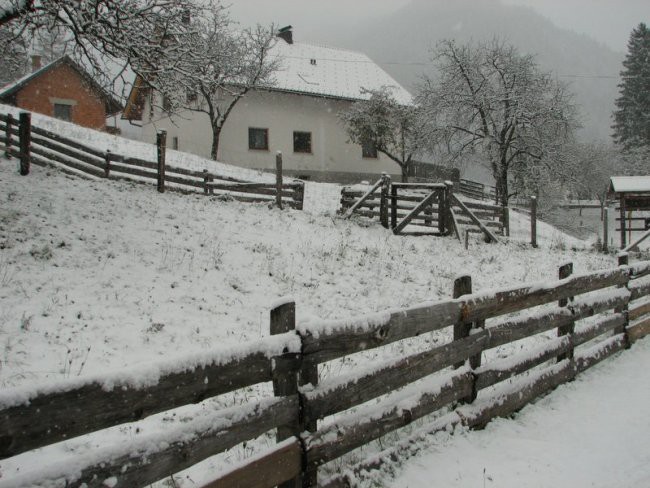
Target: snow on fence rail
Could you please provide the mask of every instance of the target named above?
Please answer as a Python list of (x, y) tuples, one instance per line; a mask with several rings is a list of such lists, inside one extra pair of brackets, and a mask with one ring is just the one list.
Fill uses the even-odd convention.
[[(233, 351), (217, 351), (201, 356), (103, 375), (0, 391), (0, 458), (6, 458), (80, 435), (138, 420), (157, 413), (264, 382), (273, 382), (274, 397), (258, 398), (233, 408), (214, 411), (212, 407), (164, 432), (142, 434), (121, 445), (104, 445), (95, 451), (71, 453), (69, 461), (61, 460), (0, 479), (0, 486), (45, 486), (53, 480), (65, 480), (65, 486), (102, 486), (107, 479), (116, 488), (145, 486), (251, 439), (276, 431), (277, 444), (203, 486), (208, 488), (235, 486), (272, 487), (294, 479), (307, 486), (345, 487), (364, 470), (375, 469), (399, 455), (399, 445), (319, 482), (318, 468), (385, 435), (449, 406), (452, 412), (429, 423), (426, 431), (435, 432), (451, 425), (482, 426), (495, 416), (505, 416), (650, 333), (650, 261), (628, 265), (626, 255), (622, 255), (617, 268), (573, 276), (570, 263), (559, 268), (559, 280), (472, 293), (470, 276), (459, 277), (454, 284), (454, 298), (349, 319), (295, 324), (295, 303), (286, 299), (271, 310), (271, 336)], [(364, 360), (363, 365), (344, 375), (319, 378), (318, 365), (435, 331), (441, 331), (438, 339), (453, 336), (453, 341), (427, 343), (427, 348), (388, 360)], [(522, 340), (528, 340), (507, 357), (490, 350)], [(557, 337), (534, 342), (529, 338), (556, 330)]]
[(142, 182), (157, 181), (159, 191), (169, 188), (181, 191), (201, 191), (206, 195), (223, 195), (240, 201), (251, 202), (275, 202), (279, 193), (282, 204), (302, 211), (304, 198), (304, 183), (297, 180), (290, 183), (267, 183), (251, 182), (207, 171), (196, 171), (165, 164), (165, 137), (158, 139), (158, 161), (155, 162), (96, 149), (48, 130), (31, 125), (30, 118), (21, 114), (20, 122), (13, 115), (0, 113), (0, 144), (4, 145), (6, 156), (19, 158), (21, 167), (21, 174), (28, 174), (30, 162), (39, 165), (53, 165), (60, 169), (76, 174), (80, 173), (98, 178), (126, 179)]

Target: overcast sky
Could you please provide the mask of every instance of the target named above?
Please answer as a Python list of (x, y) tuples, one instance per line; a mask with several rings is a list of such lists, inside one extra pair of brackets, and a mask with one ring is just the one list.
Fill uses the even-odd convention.
[[(344, 32), (355, 27), (357, 22), (371, 20), (375, 16), (384, 16), (406, 4), (411, 0), (231, 0), (231, 15), (245, 25), (275, 22), (282, 25), (292, 24), (299, 38), (308, 41), (327, 42), (334, 43), (338, 32)], [(631, 29), (641, 22), (650, 23), (650, 0), (501, 0), (505, 3), (529, 6), (550, 19), (558, 26), (586, 34), (617, 51), (624, 52)], [(224, 0), (224, 4), (230, 3)]]

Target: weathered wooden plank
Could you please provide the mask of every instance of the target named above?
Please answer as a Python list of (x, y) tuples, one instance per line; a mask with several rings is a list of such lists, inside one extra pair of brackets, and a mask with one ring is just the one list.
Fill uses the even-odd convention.
[(428, 192), (436, 190), (444, 190), (446, 187), (444, 183), (410, 183), (396, 182), (392, 184), (395, 188), (407, 190), (418, 190), (416, 189), (425, 190)]
[[(495, 221), (485, 221), (481, 223), (487, 227), (489, 227), (498, 229), (502, 229), (503, 225), (501, 222)], [(465, 225), (474, 225), (474, 222), (470, 219), (462, 219), (462, 218), (457, 220), (458, 224)]]
[(630, 268), (632, 273), (632, 280), (648, 275), (650, 275), (650, 261), (641, 261), (643, 262), (638, 262), (630, 264)]
[(492, 242), (499, 243), (499, 239), (485, 226), (483, 222), (478, 219), (472, 212), (457, 196), (452, 194), (451, 197), (453, 202), (462, 209), (465, 214), (469, 216), (471, 220), (475, 223)]
[(634, 324), (627, 327), (627, 331), (630, 342), (632, 343), (650, 334), (650, 318)]
[(362, 411), (355, 412), (351, 421), (345, 423), (345, 419), (325, 427), (317, 432), (312, 434), (305, 440), (307, 448), (307, 466), (315, 467), (337, 458), (350, 451), (399, 428), (406, 426), (415, 420), (431, 413), (454, 401), (458, 400), (471, 394), (473, 379), (470, 372), (465, 371), (450, 376), (448, 381), (434, 391), (425, 391), (397, 405), (389, 403), (390, 399), (386, 402), (371, 406), (367, 415)]
[(478, 401), (473, 404), (462, 406), (456, 410), (463, 420), (463, 424), (470, 427), (483, 427), (493, 418), (507, 416), (519, 410), (536, 398), (575, 377), (576, 369), (575, 364), (569, 360), (565, 360), (544, 370), (535, 373), (517, 383), (509, 386), (505, 393), (498, 392), (493, 396)]
[(459, 231), (459, 223), (455, 212), (452, 206), (451, 208), (451, 205), (449, 209), (450, 213), (451, 221), (454, 233), (459, 242), (462, 242)]
[(480, 390), (488, 387), (531, 369), (536, 366), (540, 365), (554, 358), (560, 354), (568, 352), (571, 348), (572, 344), (569, 336), (565, 336), (554, 339), (541, 347), (498, 361), (493, 362), (480, 368), (475, 371), (476, 377), (476, 389)]
[(448, 300), (429, 304), (425, 304), (405, 309), (391, 310), (355, 319), (319, 322), (302, 325), (298, 328), (303, 339), (303, 353), (311, 362), (320, 363), (361, 351), (378, 347), (403, 339), (444, 328), (458, 321), (463, 303), (453, 300)]
[(157, 173), (151, 171), (147, 171), (144, 169), (140, 169), (140, 167), (134, 167), (122, 165), (119, 163), (115, 164), (111, 164), (111, 176), (113, 176), (113, 173), (120, 173), (143, 177), (152, 179), (157, 180)]
[(626, 322), (625, 313), (617, 313), (610, 316), (604, 317), (586, 327), (583, 327), (574, 332), (572, 342), (573, 340), (574, 347), (585, 343), (605, 333), (613, 330), (617, 327), (624, 326)]
[[(208, 398), (272, 379), (272, 364), (267, 352), (268, 347), (261, 343), (257, 352), (253, 346), (250, 352), (239, 357), (235, 356), (225, 362), (217, 355), (213, 361), (208, 357), (201, 362), (197, 360), (195, 367), (179, 368), (172, 365), (160, 365), (160, 377), (155, 384), (139, 388), (112, 377), (101, 377), (64, 382), (53, 393), (46, 387), (36, 388), (26, 399), (30, 403), (15, 405), (11, 402), (13, 389), (5, 389), (0, 395), (0, 458), (6, 458), (25, 451), (122, 423), (137, 420), (153, 414), (191, 403), (196, 403)], [(298, 340), (294, 333), (280, 338), (279, 351), (285, 350), (284, 344), (294, 344)], [(131, 378), (132, 372), (123, 372), (126, 378)], [(288, 354), (287, 361), (293, 357)], [(25, 393), (18, 389), (23, 397)]]
[(598, 363), (617, 352), (624, 350), (627, 344), (627, 340), (624, 334), (619, 334), (593, 347), (586, 351), (576, 352), (575, 358), (576, 368), (577, 372), (582, 372)]
[(202, 488), (272, 488), (286, 481), (297, 477), (301, 472), (301, 446), (299, 441), (294, 438), (269, 451), (248, 461), (245, 465), (229, 472), (221, 476), (217, 479), (207, 484), (202, 485)]
[(625, 305), (630, 295), (623, 292), (619, 294), (603, 294), (603, 296), (594, 296), (585, 301), (577, 301), (570, 305), (568, 309), (557, 307), (549, 310), (541, 311), (527, 317), (511, 319), (490, 327), (490, 339), (488, 348), (492, 348), (531, 336), (558, 327), (570, 325), (573, 321), (582, 319)]
[(32, 137), (32, 143), (36, 144), (55, 151), (59, 153), (76, 159), (82, 162), (101, 169), (104, 169), (105, 165), (103, 160), (100, 160), (93, 156), (88, 155), (78, 150), (68, 148), (64, 145), (52, 142), (42, 137)]
[(228, 412), (211, 412), (162, 432), (148, 435), (141, 434), (107, 451), (100, 449), (95, 453), (85, 453), (86, 464), (71, 471), (66, 462), (46, 470), (38, 470), (34, 473), (27, 472), (15, 480), (19, 486), (51, 486), (53, 480), (65, 481), (65, 486), (72, 488), (106, 488), (105, 480), (111, 479), (113, 488), (131, 488), (145, 486), (169, 476), (247, 440), (257, 437), (274, 428), (280, 423), (287, 422), (299, 414), (299, 399), (295, 396), (262, 400), (233, 408)]
[(357, 201), (350, 207), (344, 216), (344, 219), (349, 219), (354, 212), (356, 210), (367, 200), (369, 199), (382, 184), (384, 180), (383, 176)]
[(617, 268), (612, 270), (598, 271), (582, 275), (574, 275), (567, 279), (549, 283), (540, 283), (506, 289), (494, 292), (474, 294), (463, 298), (465, 302), (463, 310), (463, 318), (467, 321), (490, 318), (577, 295), (583, 294), (612, 286), (623, 285), (627, 283), (629, 270), (625, 268)]
[(347, 409), (395, 390), (450, 366), (458, 362), (463, 362), (471, 356), (479, 353), (488, 341), (488, 332), (483, 330), (479, 332), (436, 348), (388, 362), (360, 374), (352, 374), (345, 378), (337, 378), (323, 381), (317, 388), (304, 392), (305, 408), (310, 417), (322, 418)]
[(85, 173), (102, 178), (105, 172), (90, 166), (74, 161), (35, 146), (31, 148), (32, 158), (36, 155), (41, 156), (44, 161), (55, 161), (59, 163)]
[(650, 295), (650, 277), (644, 277), (636, 280), (631, 280), (629, 284), (629, 288), (631, 295), (631, 300), (634, 300)]
[(35, 134), (45, 137), (51, 140), (74, 148), (103, 159), (104, 155), (104, 152), (93, 148), (87, 145), (71, 139), (52, 132), (41, 128), (32, 126), (31, 131)]
[(496, 215), (501, 215), (503, 208), (502, 206), (490, 204), (479, 202), (473, 202), (465, 201), (464, 203), (468, 208), (472, 209), (476, 209), (492, 211)]
[(413, 218), (423, 211), (434, 199), (438, 198), (438, 192), (432, 192), (427, 196), (393, 229), (393, 233), (397, 234), (405, 228)]

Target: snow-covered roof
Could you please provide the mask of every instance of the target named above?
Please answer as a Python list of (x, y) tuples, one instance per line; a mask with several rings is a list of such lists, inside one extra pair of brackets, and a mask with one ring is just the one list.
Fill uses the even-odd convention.
[(273, 75), (275, 83), (272, 89), (276, 90), (353, 100), (364, 100), (370, 97), (363, 89), (379, 89), (385, 86), (391, 89), (394, 97), (399, 103), (408, 104), (412, 103), (412, 95), (366, 55), (359, 52), (305, 43), (289, 43), (279, 38), (271, 51), (279, 58), (279, 70)]
[(105, 103), (107, 113), (112, 114), (122, 110), (122, 105), (114, 97), (105, 90), (80, 66), (76, 63), (68, 56), (65, 55), (57, 59), (1, 88), (0, 89), (0, 101), (7, 102), (21, 89), (31, 81), (39, 77), (60, 65), (65, 64), (69, 66), (76, 71), (81, 77)]
[(611, 177), (610, 190), (612, 192), (618, 193), (631, 192), (650, 192), (650, 176), (615, 176)]

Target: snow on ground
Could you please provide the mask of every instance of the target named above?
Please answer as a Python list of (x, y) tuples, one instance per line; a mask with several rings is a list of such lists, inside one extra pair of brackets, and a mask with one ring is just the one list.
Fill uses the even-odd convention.
[[(573, 260), (576, 273), (615, 266), (615, 257), (572, 249), (564, 242), (541, 239), (541, 248), (533, 249), (521, 241), (490, 246), (474, 240), (468, 250), (454, 238), (399, 237), (378, 225), (335, 217), (340, 188), (334, 185), (307, 183), (305, 211), (284, 210), (202, 196), (155, 192), (155, 186), (118, 181), (92, 180), (65, 175), (55, 169), (34, 166), (29, 177), (18, 176), (15, 160), (0, 160), (0, 385), (5, 388), (100, 374), (162, 360), (176, 361), (267, 337), (270, 307), (281, 297), (292, 296), (296, 299), (298, 321), (346, 318), (451, 296), (453, 281), (459, 274), (471, 273), (476, 291), (524, 282), (555, 279), (559, 265)], [(96, 444), (128, 442), (137, 432), (159, 432), (206, 411), (206, 403), (182, 409), (183, 415), (162, 415), (147, 419), (137, 431), (129, 426), (9, 459), (0, 464), (0, 486), (11, 486), (12, 476), (53, 460), (83, 454)], [(188, 480), (208, 480), (215, 469), (251, 454), (259, 444), (250, 443), (245, 449), (228, 453), (191, 471)], [(251, 389), (217, 402), (219, 406), (237, 406), (249, 399), (270, 394), (263, 389)], [(378, 361), (404, 352), (399, 345), (372, 354)], [(322, 373), (334, 374), (334, 367)], [(419, 343), (432, 338), (416, 338)]]
[(650, 341), (647, 337), (632, 348), (580, 375), (575, 381), (561, 386), (549, 395), (526, 407), (512, 419), (496, 419), (480, 432), (458, 429), (451, 435), (447, 433), (438, 434), (428, 441), (433, 445), (428, 451), (406, 462), (401, 471), (389, 485), (394, 488), (434, 486), (453, 488), (497, 487), (502, 488), (588, 487), (601, 488), (645, 488), (650, 486), (650, 422), (646, 407), (650, 401)]

